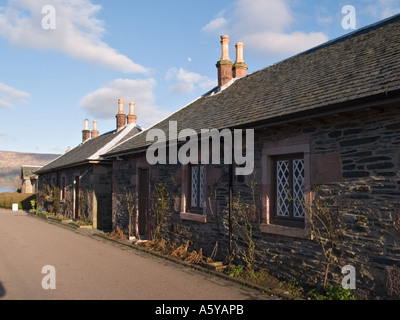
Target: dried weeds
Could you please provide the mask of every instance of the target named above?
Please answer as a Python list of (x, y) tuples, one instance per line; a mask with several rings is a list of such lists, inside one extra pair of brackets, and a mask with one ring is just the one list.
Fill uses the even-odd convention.
[(117, 240), (124, 240), (128, 239), (128, 236), (124, 234), (122, 230), (118, 227), (117, 228), (117, 229), (113, 231), (112, 232), (107, 234), (108, 237)]
[(172, 244), (168, 242), (164, 239), (158, 240), (153, 240), (141, 243), (138, 244), (138, 245), (150, 250), (155, 251), (174, 258), (179, 259), (192, 264), (199, 264), (203, 263), (208, 260), (203, 255), (202, 249), (199, 250), (199, 252), (195, 251), (189, 251), (190, 242), (188, 241), (183, 245), (178, 246), (177, 244)]

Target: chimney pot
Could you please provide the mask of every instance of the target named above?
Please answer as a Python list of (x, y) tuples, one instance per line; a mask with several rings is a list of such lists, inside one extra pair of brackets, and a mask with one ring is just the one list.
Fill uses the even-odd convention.
[(85, 122), (85, 126), (83, 131), (82, 132), (82, 141), (83, 143), (90, 139), (89, 121), (89, 120), (86, 119)]
[(222, 35), (221, 38), (222, 53), (221, 60), (230, 60), (229, 55), (229, 42), (230, 44), (229, 36), (227, 35)]
[(119, 99), (118, 102), (119, 107), (119, 111), (117, 115), (116, 114), (117, 124), (117, 130), (119, 130), (125, 126), (126, 124), (126, 117), (124, 113), (124, 101), (123, 99)]
[(91, 133), (91, 137), (93, 138), (97, 138), (99, 136), (99, 132), (97, 128), (97, 121), (93, 121), (93, 129)]
[(129, 106), (130, 106), (129, 116), (128, 114), (127, 119), (127, 123), (130, 124), (136, 124), (137, 120), (137, 116), (135, 114), (135, 104), (134, 102), (130, 102)]
[(233, 65), (229, 57), (229, 36), (227, 35), (222, 35), (221, 37), (222, 55), (220, 61), (219, 60), (217, 64), (218, 74), (218, 83), (219, 87), (223, 86), (232, 80), (233, 74), (233, 70), (232, 72)]
[(135, 111), (134, 107), (135, 109), (135, 103), (134, 102), (130, 102), (129, 104), (130, 108), (130, 112), (129, 113), (130, 115), (134, 115), (135, 114), (134, 109)]
[(119, 99), (118, 101), (119, 109), (119, 114), (124, 114), (124, 101), (123, 99)]
[(239, 78), (247, 75), (248, 65), (244, 62), (243, 55), (244, 57), (243, 52), (244, 45), (241, 41), (236, 44), (236, 61), (233, 67), (233, 77), (235, 78)]
[(244, 44), (242, 42), (238, 42), (236, 45), (236, 62), (234, 63), (244, 63), (243, 56), (243, 52)]

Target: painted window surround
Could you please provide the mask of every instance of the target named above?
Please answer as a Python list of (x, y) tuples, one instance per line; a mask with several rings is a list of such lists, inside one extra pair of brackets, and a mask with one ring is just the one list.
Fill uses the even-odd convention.
[(312, 239), (310, 222), (307, 213), (305, 215), (305, 228), (303, 229), (276, 225), (271, 222), (275, 212), (274, 203), (272, 200), (274, 191), (274, 157), (293, 154), (304, 154), (304, 187), (305, 201), (306, 205), (310, 205), (312, 201), (311, 180), (311, 157), (310, 136), (303, 135), (275, 141), (269, 141), (264, 143), (262, 153), (262, 179), (261, 184), (262, 206), (262, 216), (260, 228), (262, 233), (270, 234), (294, 238), (308, 239)]
[[(190, 185), (191, 181), (190, 177), (191, 173), (190, 165), (182, 165), (182, 185), (181, 204), (181, 208), (180, 219), (185, 220), (192, 221), (202, 223), (207, 223), (207, 206), (203, 206), (203, 214), (190, 213), (190, 208), (188, 208), (190, 203), (191, 191), (191, 187)], [(205, 180), (204, 185), (207, 185), (207, 175), (205, 175)], [(207, 166), (205, 166), (205, 170), (207, 170)]]

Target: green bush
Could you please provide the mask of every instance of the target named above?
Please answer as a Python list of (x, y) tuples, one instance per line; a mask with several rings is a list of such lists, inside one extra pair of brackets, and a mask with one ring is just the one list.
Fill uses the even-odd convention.
[(330, 286), (326, 288), (326, 295), (328, 298), (328, 300), (356, 300), (355, 296), (352, 294), (350, 289), (345, 289), (341, 287), (338, 287)]
[(242, 274), (244, 267), (243, 265), (238, 265), (236, 266), (230, 270), (229, 269), (228, 275), (234, 277), (238, 277)]
[(323, 293), (319, 293), (315, 290), (311, 290), (308, 294), (309, 297), (314, 300), (356, 300), (356, 298), (352, 293), (350, 289), (345, 289), (341, 287), (329, 286), (324, 290), (324, 292)]

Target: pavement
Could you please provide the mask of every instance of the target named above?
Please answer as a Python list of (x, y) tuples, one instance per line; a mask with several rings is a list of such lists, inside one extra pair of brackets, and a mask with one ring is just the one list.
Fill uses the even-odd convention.
[[(78, 229), (50, 220), (43, 220), (21, 211), (15, 212), (0, 209), (0, 300), (209, 300), (277, 300), (285, 297), (247, 284), (198, 266), (193, 266), (180, 261), (138, 248), (128, 241), (118, 241), (106, 239), (99, 230)], [(45, 287), (50, 287), (54, 281), (55, 289)]]

